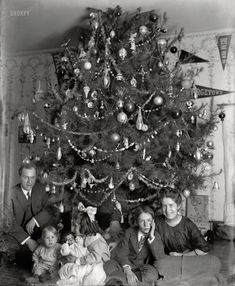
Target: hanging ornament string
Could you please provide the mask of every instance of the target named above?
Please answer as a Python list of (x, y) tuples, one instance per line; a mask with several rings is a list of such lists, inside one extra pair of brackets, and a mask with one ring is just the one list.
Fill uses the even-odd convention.
[(63, 186), (71, 184), (76, 180), (77, 176), (77, 172), (76, 171), (74, 175), (71, 179), (67, 179), (62, 182), (55, 181), (51, 181), (52, 184), (56, 186)]
[(57, 127), (53, 125), (48, 122), (47, 122), (37, 114), (38, 113), (33, 112), (34, 117), (35, 117), (40, 120), (41, 123), (46, 125), (51, 128), (60, 132), (61, 132), (73, 135), (79, 135), (77, 136), (84, 135), (89, 135), (91, 136), (97, 134), (101, 134), (110, 132), (113, 129), (109, 130), (105, 130), (94, 132), (78, 132), (66, 130), (62, 128)]

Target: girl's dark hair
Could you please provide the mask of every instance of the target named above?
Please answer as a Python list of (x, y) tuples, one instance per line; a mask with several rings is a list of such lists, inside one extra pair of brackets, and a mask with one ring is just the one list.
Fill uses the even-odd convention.
[(134, 227), (138, 227), (138, 220), (141, 214), (143, 213), (147, 213), (151, 215), (154, 220), (154, 212), (152, 208), (146, 205), (142, 205), (144, 206), (138, 206), (134, 211), (132, 215), (132, 224)]
[(160, 199), (162, 203), (163, 198), (171, 198), (177, 205), (177, 206), (181, 205), (182, 201), (182, 198), (179, 192), (172, 188), (168, 187), (167, 187), (161, 190), (161, 195)]
[(83, 235), (87, 236), (92, 235), (96, 235), (98, 233), (102, 234), (103, 232), (99, 226), (97, 222), (98, 221), (91, 221), (87, 213), (86, 212), (82, 212), (76, 217), (78, 218), (77, 223), (81, 224), (80, 225), (80, 233)]

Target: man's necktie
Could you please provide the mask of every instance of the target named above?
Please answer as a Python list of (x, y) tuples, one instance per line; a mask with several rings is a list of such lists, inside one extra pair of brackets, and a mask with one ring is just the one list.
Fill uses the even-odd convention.
[(138, 249), (141, 250), (145, 242), (146, 238), (145, 236), (141, 236), (140, 241), (138, 243)]
[(29, 200), (31, 197), (30, 191), (28, 191), (27, 194), (27, 199)]

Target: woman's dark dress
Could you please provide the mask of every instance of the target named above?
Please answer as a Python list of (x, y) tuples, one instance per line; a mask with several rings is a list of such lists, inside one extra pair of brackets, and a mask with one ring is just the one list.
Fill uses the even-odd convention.
[(168, 225), (165, 221), (164, 216), (156, 216), (156, 227), (158, 232), (159, 232), (165, 248), (165, 253), (168, 254), (171, 252), (177, 252), (182, 253), (187, 251), (191, 251), (197, 249), (199, 249), (205, 252), (209, 252), (209, 247), (207, 242), (204, 238), (200, 231), (194, 223), (188, 218), (183, 216), (179, 224), (173, 227)]

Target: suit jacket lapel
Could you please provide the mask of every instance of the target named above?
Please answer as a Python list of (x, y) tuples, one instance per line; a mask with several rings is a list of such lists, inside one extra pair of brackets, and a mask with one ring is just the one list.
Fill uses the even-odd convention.
[(18, 185), (18, 187), (16, 191), (16, 195), (17, 199), (24, 210), (24, 208), (25, 208), (27, 204), (27, 200), (22, 190), (20, 185)]
[(132, 239), (131, 239), (133, 247), (134, 248), (136, 253), (139, 253), (138, 244), (138, 231), (136, 228), (133, 232)]

